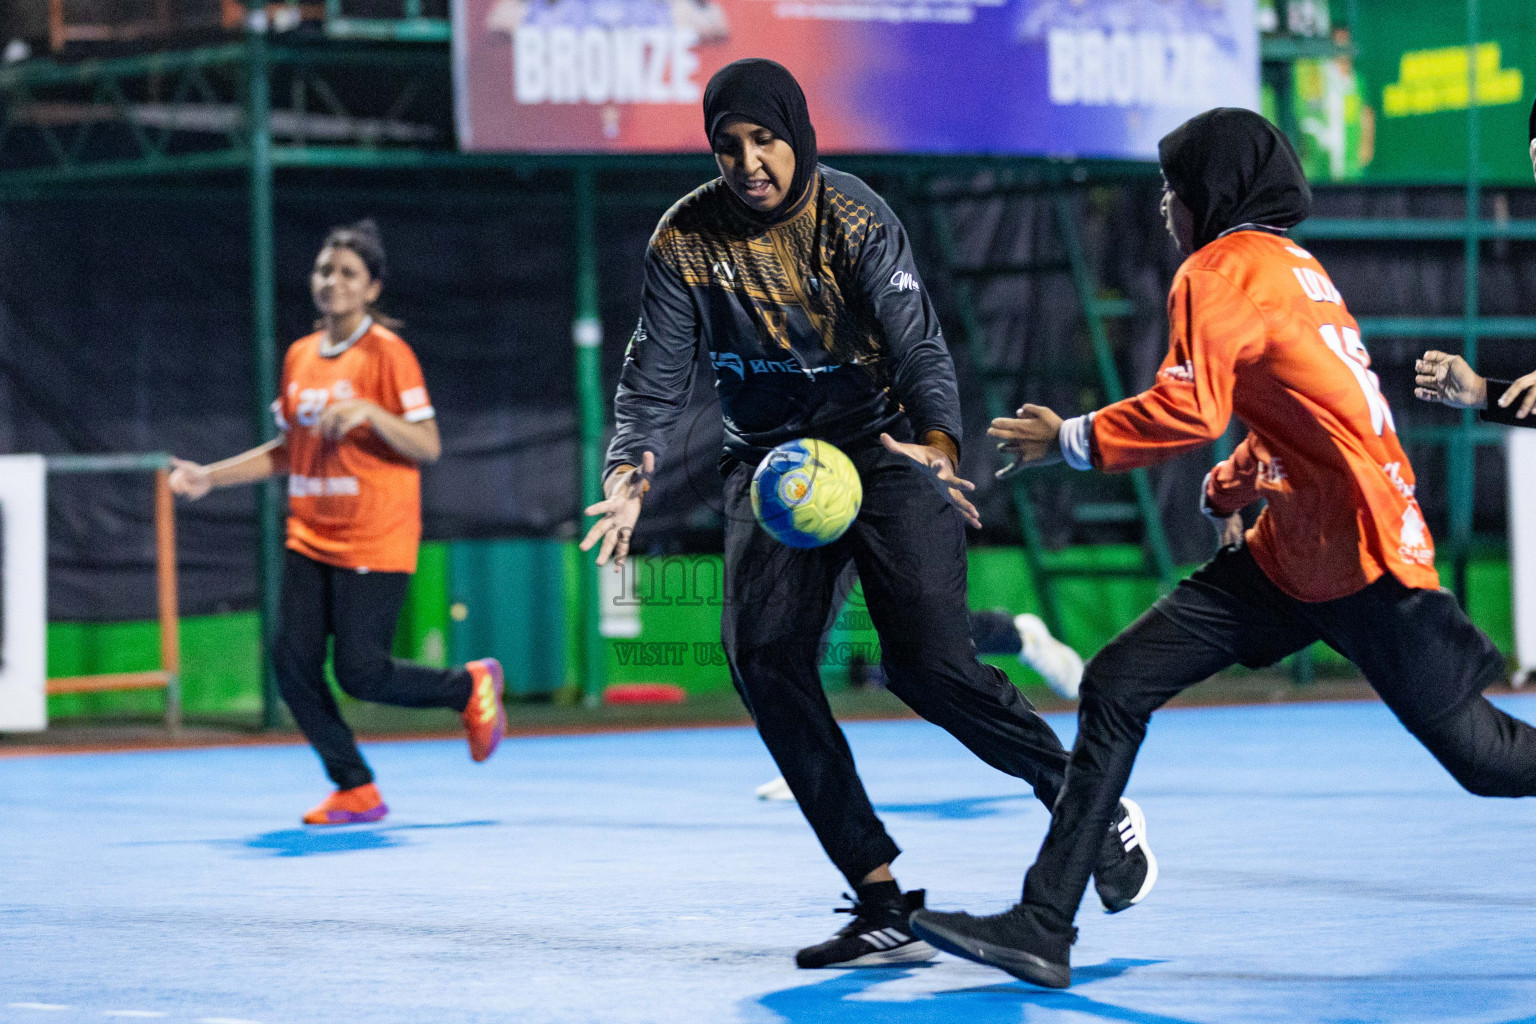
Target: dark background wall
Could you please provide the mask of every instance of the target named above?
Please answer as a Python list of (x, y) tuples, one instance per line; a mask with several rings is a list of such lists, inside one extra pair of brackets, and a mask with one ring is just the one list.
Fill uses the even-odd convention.
[[(278, 351), (312, 328), (307, 272), (327, 227), (369, 214), (381, 224), (392, 265), (384, 301), (423, 363), (444, 436), (445, 458), (423, 474), (427, 536), (573, 536), (577, 530), (572, 322), (572, 211), (559, 175), (337, 180), (333, 176), (283, 180), (277, 209)], [(201, 462), (226, 457), (254, 444), (247, 213), (238, 183), (113, 189), (0, 209), (0, 451), (50, 453), (166, 450)], [(145, 617), (152, 607), (150, 481), (131, 477), (56, 478), (51, 489), (50, 615), (58, 620)], [(1094, 408), (1104, 400), (1069, 278), (1059, 274), (996, 279), (978, 290), (985, 361), (1012, 371), (1006, 401), (1042, 401), (1067, 414)], [(1130, 299), (1135, 314), (1111, 327), (1121, 375), (1132, 390), (1149, 384), (1165, 348), (1163, 298), (1179, 259), (1161, 232), (1154, 182), (1079, 189), (1071, 200), (1105, 295)], [(1318, 243), (1313, 246), (1356, 314), (1461, 313), (1461, 244)], [(605, 389), (610, 392), (638, 306), (640, 260), (649, 232), (670, 201), (700, 182), (696, 175), (657, 173), (604, 176), (600, 220)], [(181, 508), (177, 524), (187, 613), (250, 607), (255, 601), (253, 493), (239, 488)], [(718, 415), (707, 380), (696, 390), (681, 457), (665, 468), (636, 538), (643, 548), (701, 550), (718, 545)], [(981, 485), (982, 544), (1017, 541), (1005, 494), (988, 485), (992, 463), (981, 383), (963, 346), (954, 297), (922, 195), (874, 177), (908, 225), (956, 355), (969, 434), (963, 469)], [(962, 263), (1059, 256), (1046, 199), (1036, 195), (986, 195), (984, 179), (938, 183), (940, 191), (984, 193), (949, 204)], [(1124, 528), (1073, 524), (1071, 506), (1111, 495), (1118, 482), (1058, 471), (1037, 478), (1040, 518), (1054, 544), (1133, 539)], [(1207, 451), (1178, 461), (1153, 476), (1179, 558), (1195, 561), (1210, 551), (1208, 534), (1193, 510), (1194, 491), (1211, 458)], [(1460, 216), (1457, 190), (1326, 189), (1318, 194), (1319, 214)], [(1484, 247), (1484, 313), (1536, 311), (1536, 246), (1492, 242)], [(1422, 343), (1383, 337), (1370, 346), (1401, 431), (1452, 417), (1411, 399), (1411, 364)], [(1497, 450), (1483, 450), (1478, 463), (1477, 527), (1495, 533), (1503, 526), (1503, 469)], [(1410, 445), (1432, 527), (1444, 522), (1443, 464), (1430, 449)], [(1536, 348), (1528, 341), (1484, 342), (1483, 370), (1511, 375), (1536, 367)], [(1536, 192), (1490, 196), (1488, 215), (1536, 216)]]

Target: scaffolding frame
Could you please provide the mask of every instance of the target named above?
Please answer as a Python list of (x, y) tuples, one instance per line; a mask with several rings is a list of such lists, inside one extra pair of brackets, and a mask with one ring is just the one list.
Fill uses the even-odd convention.
[[(86, 184), (170, 180), (178, 184), (234, 173), (245, 177), (250, 221), (253, 373), (252, 408), (258, 441), (274, 436), (267, 405), (277, 388), (273, 208), (278, 175), (285, 170), (324, 169), (383, 172), (500, 171), (522, 176), (551, 170), (568, 176), (575, 229), (574, 322), (581, 455), (579, 492), (583, 508), (600, 499), (604, 412), (596, 251), (598, 210), (606, 202), (635, 202), (641, 196), (601, 193), (598, 175), (607, 171), (694, 170), (707, 177), (715, 167), (709, 154), (483, 154), (391, 144), (378, 134), (349, 146), (277, 141), (273, 113), (302, 114), (294, 105), (312, 95), (326, 97), (332, 117), (347, 114), (324, 83), (326, 70), (348, 66), (448, 74), (447, 26), (358, 25), (337, 34), (368, 40), (427, 40), (410, 47), (291, 42), (271, 34), (260, 0), (252, 0), (241, 41), (73, 63), (40, 58), (0, 70), (0, 203), (49, 199)], [(904, 175), (1068, 167), (1073, 180), (1111, 180), (1148, 173), (1145, 164), (1128, 160), (1064, 161), (1033, 158), (878, 155), (840, 159), (849, 170)], [(260, 611), (264, 649), (269, 649), (278, 613), (283, 538), (278, 485), (259, 483)], [(600, 633), (597, 567), (583, 559), (579, 601), (582, 641), (578, 646), (578, 679), (585, 702), (600, 703), (605, 669)], [(61, 90), (75, 100), (73, 130), (33, 117), (49, 90)], [(276, 109), (271, 86), (273, 68), (294, 69), (312, 88)], [(282, 723), (270, 658), (263, 657), (263, 725), (273, 729)], [(148, 80), (169, 100), (149, 124), (138, 84)], [(117, 151), (104, 156), (92, 153), (103, 123), (121, 127)], [(238, 101), (242, 115), (216, 132), (208, 129), (208, 108), (223, 110)], [(177, 146), (191, 126), (201, 131), (197, 147)], [(81, 91), (92, 117), (78, 119)], [(20, 136), (30, 135), (31, 147), (16, 156)]]
[[(250, 0), (239, 41), (75, 63), (36, 58), (0, 70), (0, 203), (45, 199), (85, 184), (174, 179), (180, 188), (215, 175), (243, 175), (250, 210), (253, 381), (252, 408), (259, 440), (273, 436), (267, 405), (277, 386), (273, 206), (278, 174), (295, 169), (342, 169), (367, 172), (502, 171), (521, 176), (549, 170), (568, 175), (575, 227), (574, 322), (581, 454), (579, 492), (583, 506), (600, 498), (603, 423), (596, 255), (598, 207), (626, 197), (602, 194), (598, 175), (613, 170), (684, 169), (711, 172), (709, 155), (477, 154), (393, 140), (389, 123), (361, 127), (324, 83), (329, 68), (362, 67), (448, 76), (447, 21), (420, 17), (420, 0), (406, 0), (405, 18), (347, 22), (338, 0), (327, 0), (327, 42), (310, 44), (269, 33), (271, 20), (263, 0)], [(1536, 240), (1536, 221), (1491, 222), (1480, 217), (1482, 187), (1477, 106), (1468, 108), (1467, 216), (1460, 220), (1310, 220), (1295, 232), (1299, 239), (1462, 240), (1466, 253), (1467, 302), (1462, 317), (1366, 317), (1360, 323), (1366, 335), (1461, 339), (1463, 355), (1474, 362), (1480, 337), (1536, 336), (1536, 317), (1483, 317), (1479, 310), (1479, 247), (1486, 240)], [(855, 156), (838, 161), (852, 170), (919, 179), (958, 171), (1041, 172), (1079, 184), (1145, 176), (1149, 165), (1131, 161), (1070, 161), (1017, 157)], [(1468, 411), (1457, 425), (1412, 432), (1408, 440), (1445, 445), (1448, 460), (1451, 547), (1457, 591), (1464, 595), (1472, 522), (1472, 449), (1501, 441), (1501, 432), (1477, 425)], [(259, 486), (262, 638), (268, 649), (277, 615), (282, 543), (278, 486), (271, 481)], [(586, 701), (600, 701), (604, 669), (598, 622), (597, 568), (585, 560), (579, 588), (583, 642), (578, 645), (578, 677)], [(1075, 259), (1073, 271), (1102, 379), (1110, 394), (1119, 386), (1097, 296)], [(311, 96), (353, 133), (348, 144), (311, 144), (305, 128)], [(1264, 40), (1263, 57), (1270, 63), (1349, 52), (1329, 41)], [(52, 89), (72, 90), (73, 131), (39, 118), (38, 97)], [(274, 68), (291, 69), (310, 86), (292, 91), (288, 108), (275, 108), (271, 85)], [(270, 659), (264, 657), (263, 724), (275, 728), (281, 721)], [(93, 153), (103, 123), (126, 131), (132, 152)], [(147, 80), (170, 101), (153, 110), (127, 86)], [(1478, 0), (1466, 0), (1469, 47), (1478, 43)], [(193, 111), (203, 116), (198, 144), (183, 144)], [(215, 83), (215, 73), (237, 82), (238, 95)], [(1469, 61), (1470, 97), (1476, 97), (1477, 62)], [(1153, 575), (1168, 575), (1153, 543)], [(78, 90), (87, 90), (87, 117), (80, 119)], [(212, 107), (224, 118), (209, 129)], [(1136, 488), (1143, 520), (1147, 496)]]

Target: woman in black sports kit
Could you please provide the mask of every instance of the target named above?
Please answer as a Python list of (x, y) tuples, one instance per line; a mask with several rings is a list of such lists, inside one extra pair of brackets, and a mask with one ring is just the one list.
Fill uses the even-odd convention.
[[(647, 250), (640, 322), (631, 338), (615, 402), (616, 433), (607, 456), (604, 500), (586, 511), (599, 518), (581, 545), (622, 563), (652, 473), (686, 404), (701, 345), (713, 363), (725, 426), (725, 601), (721, 635), (735, 686), (825, 851), (857, 891), (852, 921), (829, 940), (798, 953), (801, 967), (859, 966), (928, 960), (935, 952), (908, 931), (907, 914), (922, 905), (921, 890), (902, 894), (888, 868), (899, 852), (871, 805), (821, 687), (816, 659), (838, 578), (851, 561), (857, 568), (880, 640), (888, 687), (922, 716), (946, 729), (991, 766), (1029, 782), (1047, 808), (1054, 801), (1068, 757), (1056, 736), (1002, 672), (976, 661), (967, 620), (965, 521), (980, 525), (963, 492), (973, 487), (956, 476), (961, 415), (953, 366), (901, 224), (883, 200), (858, 178), (818, 164), (815, 137), (802, 91), (788, 70), (769, 60), (732, 62), (712, 77), (704, 96), (705, 129), (722, 175), (682, 199), (661, 219)], [(773, 446), (798, 437), (823, 438), (845, 451), (860, 472), (863, 508), (847, 534), (829, 546), (806, 550), (786, 548), (757, 526), (749, 503), (750, 483), (758, 462)], [(1110, 911), (1125, 909), (1148, 892), (1156, 867), (1140, 841), (1127, 842), (1111, 827), (1095, 872), (1100, 896)], [(1129, 800), (1115, 824), (1141, 832), (1140, 813)]]

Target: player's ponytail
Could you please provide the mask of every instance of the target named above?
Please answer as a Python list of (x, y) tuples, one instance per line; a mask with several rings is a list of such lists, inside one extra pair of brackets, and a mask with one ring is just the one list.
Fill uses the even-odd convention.
[[(326, 237), (321, 249), (334, 248), (344, 248), (354, 253), (364, 264), (373, 279), (384, 283), (387, 271), (387, 261), (381, 234), (377, 224), (372, 218), (366, 218), (351, 225), (333, 227)], [(402, 322), (381, 312), (375, 304), (370, 304), (366, 310), (375, 322), (391, 330), (398, 330), (403, 326)]]

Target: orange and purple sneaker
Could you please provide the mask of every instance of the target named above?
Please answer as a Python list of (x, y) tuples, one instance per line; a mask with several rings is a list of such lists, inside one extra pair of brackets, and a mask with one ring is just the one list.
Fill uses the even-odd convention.
[(364, 823), (378, 821), (386, 816), (388, 809), (374, 784), (370, 783), (356, 788), (335, 791), (323, 801), (304, 815), (303, 823), (313, 825), (331, 825)]
[(470, 700), (462, 715), (473, 762), (484, 762), (495, 752), (506, 732), (506, 715), (502, 699), (504, 691), (504, 676), (500, 662), (492, 657), (466, 663), (465, 668), (472, 676), (472, 690)]

